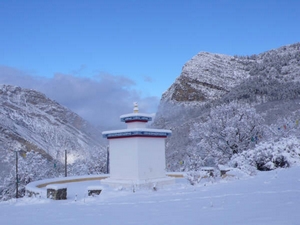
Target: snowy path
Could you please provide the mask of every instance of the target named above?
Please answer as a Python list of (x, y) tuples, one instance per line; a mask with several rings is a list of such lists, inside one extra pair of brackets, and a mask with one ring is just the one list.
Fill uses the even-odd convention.
[[(68, 185), (68, 200), (62, 201), (55, 201), (47, 199), (31, 199), (27, 198), (0, 203), (0, 224), (20, 224), (24, 225), (49, 224), (83, 225), (104, 224), (159, 224), (163, 225), (174, 224), (252, 224), (293, 225), (300, 224), (300, 167), (269, 172), (263, 172), (254, 177), (247, 177), (242, 179), (222, 180), (216, 183), (201, 184), (196, 187), (190, 186), (181, 178), (175, 185), (157, 191), (141, 190), (134, 193), (127, 191), (115, 191), (107, 187), (99, 197), (86, 197), (85, 187), (89, 185), (98, 185), (99, 181), (82, 182)], [(78, 193), (77, 202), (74, 198)]]

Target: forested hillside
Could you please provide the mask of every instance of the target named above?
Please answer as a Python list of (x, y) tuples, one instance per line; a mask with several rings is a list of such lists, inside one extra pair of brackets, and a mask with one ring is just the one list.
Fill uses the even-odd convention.
[(183, 66), (182, 72), (171, 87), (163, 94), (157, 115), (153, 125), (158, 128), (164, 128), (173, 130), (172, 136), (167, 141), (167, 169), (171, 171), (181, 170), (185, 171), (196, 170), (203, 166), (216, 166), (220, 164), (224, 164), (241, 168), (248, 172), (258, 170), (269, 170), (278, 167), (287, 167), (299, 161), (299, 145), (297, 140), (300, 135), (300, 42), (256, 55), (248, 56), (229, 56), (202, 52), (198, 54)]

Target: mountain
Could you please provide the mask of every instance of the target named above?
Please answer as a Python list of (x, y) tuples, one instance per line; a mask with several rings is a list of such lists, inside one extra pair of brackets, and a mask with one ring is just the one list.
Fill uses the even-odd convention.
[(249, 78), (249, 71), (245, 71), (244, 60), (238, 60), (234, 57), (220, 54), (214, 54), (205, 52), (201, 52), (195, 56), (183, 66), (181, 74), (175, 81), (167, 91), (163, 94), (162, 99), (163, 101), (186, 102), (201, 102), (214, 100), (229, 92), (229, 90), (238, 84), (243, 80)]
[(171, 86), (163, 95), (161, 100), (162, 102), (169, 101), (176, 103), (182, 102), (185, 103), (191, 103), (212, 101), (222, 97), (228, 93), (234, 88), (250, 78), (269, 75), (279, 81), (291, 81), (295, 82), (300, 80), (299, 72), (300, 70), (300, 44), (298, 43), (292, 45), (284, 46), (280, 48), (265, 52), (258, 55), (246, 56), (228, 56), (226, 55), (201, 52), (195, 56), (183, 66), (182, 71), (180, 75)]
[[(20, 173), (23, 173), (22, 169), (29, 171), (29, 162), (36, 163), (32, 158), (37, 156), (46, 163), (39, 165), (43, 168), (34, 168), (29, 172), (33, 174), (33, 169), (48, 171), (44, 176), (59, 176), (63, 174), (63, 166), (65, 158), (65, 151), (67, 151), (67, 155), (69, 170), (69, 174), (75, 174), (100, 173), (104, 171), (106, 160), (106, 148), (100, 132), (83, 119), (73, 112), (54, 101), (48, 98), (43, 94), (36, 91), (8, 85), (0, 85), (0, 149), (1, 173), (0, 171), (1, 182), (14, 177), (15, 151), (19, 152), (20, 164), (24, 163), (24, 168), (20, 168)], [(44, 177), (37, 172), (36, 175), (24, 174), (32, 180)], [(5, 186), (2, 182), (1, 187)]]
[[(251, 148), (255, 148), (262, 142), (273, 142), (284, 137), (299, 135), (297, 128), (300, 117), (300, 42), (268, 51), (257, 55), (247, 56), (232, 56), (202, 52), (196, 55), (183, 66), (181, 74), (162, 96), (153, 126), (157, 128), (172, 129), (172, 136), (167, 141), (166, 153), (168, 170), (187, 170), (196, 169), (202, 165), (215, 165), (221, 163), (229, 163), (233, 156)], [(259, 167), (256, 161), (255, 166)]]

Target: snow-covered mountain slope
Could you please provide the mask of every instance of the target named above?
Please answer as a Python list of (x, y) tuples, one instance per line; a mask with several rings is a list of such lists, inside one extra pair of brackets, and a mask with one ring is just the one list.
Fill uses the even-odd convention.
[(51, 100), (44, 95), (36, 91), (24, 89), (7, 85), (2, 85), (0, 89), (0, 102), (1, 106), (0, 111), (1, 141), (6, 144), (9, 149), (13, 151), (18, 150), (23, 150), (27, 151), (34, 150), (39, 151), (42, 153), (46, 153), (53, 158), (57, 158), (61, 151), (67, 150), (71, 152), (79, 158), (85, 157), (89, 157), (90, 153), (90, 148), (97, 147), (101, 147), (103, 143), (99, 132), (80, 117), (66, 108)]
[(249, 71), (246, 71), (243, 64), (243, 60), (238, 60), (234, 57), (220, 54), (214, 54), (205, 52), (201, 52), (195, 56), (183, 66), (181, 75), (176, 80), (168, 90), (168, 91), (163, 94), (162, 100), (171, 100), (181, 102), (206, 101), (215, 100), (230, 91), (230, 89), (240, 83), (243, 79), (247, 79), (249, 76)]
[[(254, 148), (256, 143), (264, 141), (273, 141), (291, 135), (298, 135), (297, 125), (300, 118), (300, 43), (296, 43), (265, 52), (257, 55), (247, 56), (231, 56), (201, 52), (195, 56), (183, 66), (181, 74), (162, 96), (158, 111), (153, 123), (153, 127), (172, 130), (172, 136), (167, 139), (166, 155), (169, 170), (194, 169), (201, 164), (214, 164), (216, 159), (220, 162), (226, 151), (228, 161), (231, 156), (248, 148)], [(246, 132), (245, 127), (251, 128)], [(213, 150), (215, 154), (210, 155)]]
[(300, 79), (299, 73), (300, 69), (300, 43), (286, 46), (256, 55), (248, 56), (232, 56), (202, 52), (196, 55), (183, 66), (182, 71), (180, 75), (166, 92), (162, 95), (162, 102), (170, 101), (175, 102), (192, 103), (196, 103), (215, 100), (220, 98), (231, 91), (233, 87), (235, 87), (244, 81), (254, 76), (264, 76), (269, 75), (276, 79), (286, 81), (299, 81)]
[[(31, 151), (38, 152), (45, 158), (58, 164), (64, 163), (65, 149), (68, 153), (68, 163), (73, 164), (80, 161), (82, 162), (90, 159), (106, 152), (105, 147), (100, 131), (94, 128), (76, 114), (48, 98), (43, 94), (36, 91), (8, 85), (1, 85), (0, 88), (0, 166), (1, 172), (0, 176), (2, 180), (14, 166), (15, 151), (20, 151), (24, 154)], [(105, 161), (105, 157), (101, 162)], [(35, 179), (33, 176), (31, 179)]]

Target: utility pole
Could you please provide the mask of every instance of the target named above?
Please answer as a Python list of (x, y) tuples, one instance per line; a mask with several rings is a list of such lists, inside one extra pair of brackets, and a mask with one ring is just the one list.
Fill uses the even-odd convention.
[(18, 151), (14, 152), (16, 153), (16, 198), (18, 198), (18, 185), (19, 181), (18, 174)]
[(65, 177), (67, 177), (67, 150), (65, 150)]
[(107, 146), (107, 174), (109, 174), (109, 146)]

